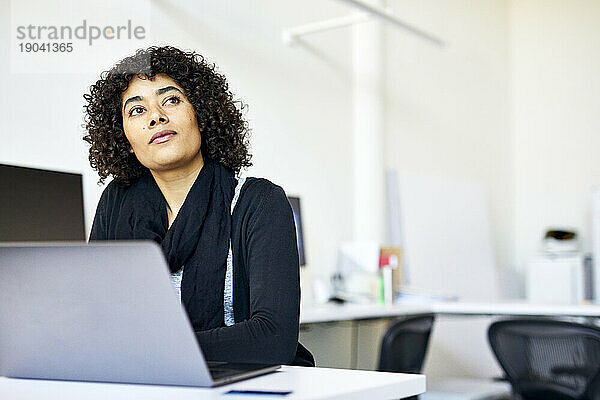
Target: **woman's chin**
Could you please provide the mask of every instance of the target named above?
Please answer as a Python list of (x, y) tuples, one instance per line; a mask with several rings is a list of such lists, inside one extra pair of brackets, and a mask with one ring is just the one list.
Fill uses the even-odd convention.
[(158, 159), (153, 160), (153, 162), (145, 165), (151, 172), (156, 173), (170, 172), (180, 170), (186, 170), (196, 168), (196, 164), (195, 160), (184, 157), (178, 157), (175, 156), (171, 157), (165, 157)]

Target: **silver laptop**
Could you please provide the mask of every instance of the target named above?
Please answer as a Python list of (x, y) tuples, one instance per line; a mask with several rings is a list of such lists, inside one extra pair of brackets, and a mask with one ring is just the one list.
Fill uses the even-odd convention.
[(211, 387), (277, 370), (278, 365), (258, 365), (217, 363), (210, 369), (197, 342), (186, 313), (171, 285), (166, 261), (160, 247), (152, 242), (106, 242), (97, 244), (46, 244), (0, 245), (0, 376), (23, 378)]

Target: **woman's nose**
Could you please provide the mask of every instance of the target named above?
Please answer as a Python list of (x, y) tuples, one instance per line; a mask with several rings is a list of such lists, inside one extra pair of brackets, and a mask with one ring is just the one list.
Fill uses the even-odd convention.
[(163, 124), (169, 122), (168, 118), (165, 113), (159, 112), (158, 110), (151, 114), (148, 125), (150, 127), (154, 127), (156, 124), (161, 123)]

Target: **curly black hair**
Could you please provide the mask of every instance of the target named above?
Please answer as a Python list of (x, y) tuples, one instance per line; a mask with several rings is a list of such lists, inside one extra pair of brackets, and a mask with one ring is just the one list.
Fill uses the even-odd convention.
[(225, 77), (217, 72), (214, 64), (207, 63), (204, 57), (194, 52), (186, 52), (171, 46), (159, 47), (154, 46), (146, 49), (140, 49), (132, 56), (126, 58), (116, 64), (111, 70), (103, 72), (100, 79), (90, 87), (90, 94), (84, 94), (85, 128), (87, 133), (82, 139), (90, 144), (89, 159), (91, 167), (99, 172), (100, 184), (111, 175), (118, 183), (131, 184), (147, 170), (129, 150), (131, 148), (124, 132), (121, 110), (122, 104), (121, 94), (127, 89), (132, 78), (138, 76), (152, 79), (158, 74), (165, 74), (181, 86), (194, 108), (198, 125), (201, 131), (201, 150), (203, 158), (216, 161), (238, 173), (242, 167), (251, 167), (248, 138), (250, 133), (247, 122), (242, 118), (242, 112), (246, 107), (240, 100), (234, 100)]

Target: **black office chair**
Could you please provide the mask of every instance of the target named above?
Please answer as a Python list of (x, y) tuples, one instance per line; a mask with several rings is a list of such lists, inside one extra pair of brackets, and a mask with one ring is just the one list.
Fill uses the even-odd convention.
[(426, 353), (428, 343), (434, 320), (434, 314), (418, 314), (404, 317), (392, 323), (383, 336), (381, 345), (378, 370), (388, 372), (419, 373), (421, 372)]
[(515, 399), (524, 400), (542, 399), (547, 400), (589, 400), (600, 399), (600, 329), (594, 326), (549, 319), (513, 319), (493, 322), (488, 331), (488, 339), (494, 353), (511, 385)]

